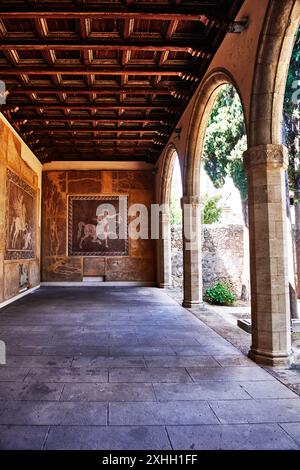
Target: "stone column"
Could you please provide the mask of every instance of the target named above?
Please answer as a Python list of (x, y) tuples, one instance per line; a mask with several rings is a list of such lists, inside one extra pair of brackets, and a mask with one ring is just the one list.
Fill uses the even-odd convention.
[(159, 250), (159, 287), (161, 288), (172, 287), (172, 273), (171, 250), (171, 233), (170, 216), (169, 212), (160, 212), (160, 218), (159, 220), (160, 224), (159, 231), (160, 229)]
[(249, 355), (255, 362), (270, 365), (284, 365), (290, 363), (291, 353), (290, 313), (288, 275), (287, 240), (285, 172), (288, 166), (288, 160), (287, 149), (282, 145), (269, 144), (253, 147), (247, 150), (244, 155), (245, 169), (248, 175), (249, 199), (249, 220), (250, 254), (252, 329), (252, 344)]
[(201, 245), (201, 217), (200, 196), (182, 196), (181, 203), (183, 214), (183, 271), (184, 291), (183, 306), (190, 308), (202, 303), (202, 278)]

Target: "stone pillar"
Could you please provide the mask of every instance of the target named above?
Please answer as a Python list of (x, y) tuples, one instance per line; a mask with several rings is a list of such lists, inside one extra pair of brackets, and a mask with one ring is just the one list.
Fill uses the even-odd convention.
[(287, 246), (287, 226), (285, 176), (285, 171), (288, 166), (288, 160), (287, 149), (282, 145), (269, 144), (253, 147), (247, 150), (244, 155), (245, 169), (248, 175), (249, 199), (249, 220), (250, 254), (252, 329), (252, 344), (249, 355), (255, 362), (274, 366), (289, 364), (291, 356), (290, 309), (289, 298)]
[(201, 215), (200, 196), (183, 196), (181, 200), (181, 204), (183, 212), (183, 273), (184, 291), (183, 306), (190, 308), (202, 303), (202, 273), (201, 250)]
[(159, 231), (160, 235), (159, 244), (159, 287), (161, 288), (172, 287), (172, 273), (171, 250), (171, 233), (170, 216), (169, 212), (160, 212), (160, 218), (159, 220), (160, 224)]

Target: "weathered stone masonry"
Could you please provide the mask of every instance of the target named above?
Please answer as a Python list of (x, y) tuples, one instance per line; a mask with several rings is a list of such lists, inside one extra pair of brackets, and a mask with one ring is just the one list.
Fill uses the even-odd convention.
[[(237, 297), (241, 296), (244, 255), (243, 257), (243, 226), (239, 225), (228, 225), (224, 226), (202, 226), (202, 266), (203, 286), (204, 292), (208, 287), (212, 287), (217, 281), (230, 281), (231, 284)], [(172, 227), (171, 231), (172, 247), (172, 273), (173, 283), (175, 287), (182, 287), (183, 266), (182, 247), (182, 227), (177, 225)]]

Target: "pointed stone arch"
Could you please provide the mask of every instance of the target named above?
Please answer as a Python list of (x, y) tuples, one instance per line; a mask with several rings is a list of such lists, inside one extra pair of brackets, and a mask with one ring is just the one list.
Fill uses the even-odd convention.
[(158, 273), (159, 283), (159, 287), (163, 288), (172, 286), (172, 272), (171, 249), (171, 232), (170, 213), (169, 211), (171, 199), (171, 190), (174, 167), (176, 157), (179, 160), (178, 152), (174, 144), (172, 143), (167, 147), (163, 161), (161, 175), (161, 185), (159, 195), (159, 201), (162, 206), (162, 210), (160, 213), (160, 235), (158, 255), (159, 256), (158, 263), (159, 269)]
[(283, 105), (287, 76), (296, 35), (300, 19), (300, 0), (286, 0), (284, 1), (272, 0), (269, 5), (263, 30), (261, 34), (260, 46), (257, 53), (256, 64), (251, 99), (250, 120), (249, 147), (270, 144), (282, 144), (282, 127)]
[(172, 179), (175, 161), (177, 156), (179, 160), (179, 155), (175, 145), (172, 143), (170, 143), (167, 148), (165, 154), (163, 162), (162, 175), (162, 182), (160, 190), (160, 204), (170, 204)]
[[(222, 86), (229, 84), (233, 86), (239, 95), (243, 107), (243, 99), (238, 86), (230, 73), (223, 69), (218, 69), (211, 72), (205, 79), (198, 92), (196, 100), (191, 117), (189, 128), (185, 155), (183, 176), (184, 174), (184, 194), (187, 196), (200, 196), (200, 176), (201, 158), (205, 139), (206, 129), (213, 106)], [(248, 124), (244, 113), (246, 130), (248, 130)]]
[[(222, 86), (229, 84), (233, 86), (239, 95), (242, 105), (243, 101), (237, 85), (231, 75), (224, 69), (218, 69), (213, 71), (207, 76), (199, 90), (193, 109), (189, 126), (184, 162), (183, 181), (183, 192), (182, 207), (188, 209), (183, 211), (183, 215), (184, 279), (184, 306), (190, 307), (202, 303), (202, 288), (201, 223), (200, 192), (200, 174), (203, 148), (205, 140), (206, 130), (212, 109)], [(194, 243), (191, 244), (186, 234), (193, 232)], [(247, 130), (247, 124), (244, 111), (245, 126)]]

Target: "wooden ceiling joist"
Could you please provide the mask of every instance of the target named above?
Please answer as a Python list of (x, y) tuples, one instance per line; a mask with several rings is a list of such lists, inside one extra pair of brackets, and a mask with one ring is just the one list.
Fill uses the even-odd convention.
[[(61, 104), (50, 104), (46, 102), (44, 103), (20, 104), (19, 110), (23, 111), (30, 110), (42, 109), (44, 108), (49, 111), (56, 110), (72, 110), (70, 111), (79, 110), (117, 110), (122, 109), (145, 110), (150, 110), (172, 109), (174, 112), (182, 109), (182, 106), (175, 105), (171, 102), (164, 103), (158, 104), (145, 105), (141, 104), (128, 104), (124, 103), (120, 104), (116, 104), (104, 103), (100, 104), (96, 103), (88, 104), (67, 104), (69, 103)], [(14, 108), (17, 104), (8, 105), (9, 108)], [(5, 108), (7, 105), (0, 105), (0, 110)]]
[(117, 88), (109, 87), (111, 88), (101, 87), (88, 88), (68, 87), (38, 87), (40, 86), (32, 87), (23, 87), (14, 88), (8, 90), (10, 94), (30, 94), (35, 93), (39, 95), (52, 95), (57, 93), (61, 93), (69, 95), (119, 95), (123, 94), (130, 95), (170, 95), (170, 94), (186, 96), (190, 96), (190, 90), (188, 89), (177, 87), (135, 87), (137, 88), (129, 87)]
[(36, 75), (40, 76), (51, 75), (84, 75), (91, 75), (106, 76), (110, 75), (121, 76), (133, 75), (138, 76), (175, 76), (187, 79), (188, 80), (198, 80), (197, 76), (193, 76), (190, 72), (194, 70), (189, 67), (172, 68), (162, 67), (153, 67), (133, 68), (123, 68), (108, 66), (99, 68), (95, 66), (89, 67), (76, 67), (67, 66), (63, 67), (51, 67), (47, 68), (33, 67), (29, 67), (1, 68), (1, 76), (20, 75)]
[[(55, 135), (66, 134), (70, 133), (71, 134), (93, 133), (106, 134), (118, 133), (133, 134), (145, 133), (148, 134), (156, 134), (167, 135), (167, 133), (162, 131), (160, 127), (153, 128), (149, 128), (141, 127), (135, 129), (119, 128), (98, 128), (100, 127), (92, 128), (73, 128), (75, 127), (70, 128), (44, 127), (34, 128), (34, 130), (30, 127), (28, 127), (28, 131), (30, 132), (25, 135), (30, 135), (30, 133), (36, 135), (43, 134), (41, 135), (55, 133)], [(25, 129), (22, 130), (26, 133)]]
[(47, 116), (43, 115), (28, 116), (24, 117), (16, 116), (11, 119), (16, 123), (21, 124), (25, 124), (30, 121), (45, 122), (71, 122), (83, 123), (88, 122), (95, 123), (99, 122), (116, 123), (122, 123), (126, 122), (133, 123), (139, 123), (158, 122), (167, 125), (176, 123), (176, 121), (167, 115), (161, 116), (162, 115), (157, 116), (137, 117), (117, 117), (107, 116), (95, 117), (85, 116), (81, 117), (75, 116), (65, 116), (59, 115), (51, 116)]
[(159, 6), (159, 11), (151, 10), (145, 5), (139, 12), (137, 8), (118, 9), (115, 5), (114, 9), (90, 8), (46, 8), (20, 8), (14, 9), (6, 7), (0, 7), (0, 18), (5, 19), (65, 19), (69, 20), (73, 19), (120, 20), (135, 20), (170, 21), (181, 21), (200, 22), (206, 25), (215, 19), (219, 22), (221, 15), (217, 15), (217, 11), (211, 5), (210, 9), (208, 5), (197, 8), (182, 9), (182, 11), (178, 8), (171, 8), (165, 9)]
[[(95, 142), (102, 142), (106, 141), (113, 142), (123, 142), (121, 141), (130, 142), (134, 142), (138, 143), (143, 142), (152, 142), (154, 137), (141, 137), (137, 138), (123, 137), (111, 137), (103, 136), (87, 138), (78, 136), (63, 137), (51, 136), (47, 138), (38, 138), (33, 140), (38, 140), (39, 143), (46, 143), (50, 141), (57, 142), (63, 142), (66, 144), (74, 142), (90, 143)], [(156, 143), (164, 143), (164, 142), (157, 140)], [(67, 138), (70, 140), (66, 143)]]
[(168, 43), (159, 44), (151, 43), (153, 44), (139, 43), (137, 40), (133, 45), (132, 42), (111, 42), (101, 42), (103, 43), (91, 42), (64, 43), (60, 42), (43, 43), (17, 42), (4, 42), (0, 44), (0, 50), (5, 51), (15, 50), (34, 51), (87, 51), (91, 50), (102, 51), (124, 51), (137, 52), (141, 51), (156, 52), (164, 52), (168, 51), (186, 53), (193, 55), (200, 55), (203, 57), (208, 57), (212, 54), (212, 50), (201, 47), (201, 44), (197, 43), (197, 49), (187, 45), (187, 41), (176, 41)]

